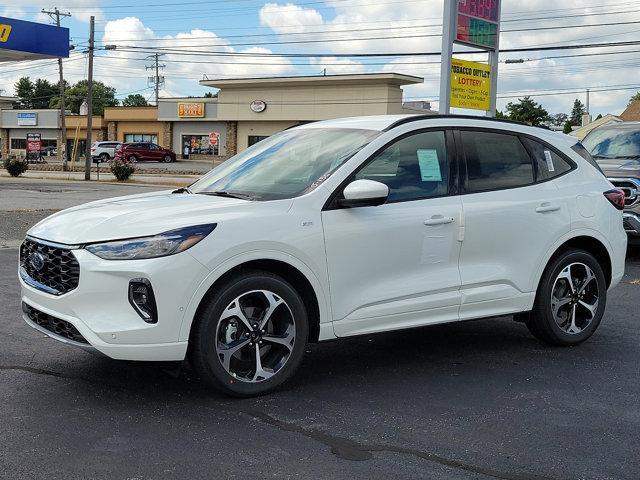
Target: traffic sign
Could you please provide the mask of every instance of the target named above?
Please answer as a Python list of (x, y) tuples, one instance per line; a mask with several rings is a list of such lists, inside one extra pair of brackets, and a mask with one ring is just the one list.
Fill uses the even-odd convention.
[(209, 140), (211, 145), (214, 146), (218, 144), (218, 133), (216, 132), (211, 132), (209, 135)]

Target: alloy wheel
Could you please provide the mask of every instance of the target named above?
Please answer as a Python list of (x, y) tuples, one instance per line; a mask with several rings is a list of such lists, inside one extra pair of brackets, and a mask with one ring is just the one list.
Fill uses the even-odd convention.
[(598, 281), (592, 269), (584, 263), (576, 262), (568, 265), (559, 273), (554, 283), (551, 294), (552, 315), (558, 327), (566, 333), (571, 334), (578, 334), (588, 327), (596, 316), (600, 295)]
[(267, 380), (277, 374), (285, 365), (293, 350), (296, 331), (294, 317), (287, 303), (279, 296), (269, 290), (255, 290), (244, 293), (233, 300), (225, 309), (218, 321), (216, 332), (216, 354), (223, 368), (236, 380), (252, 383)]

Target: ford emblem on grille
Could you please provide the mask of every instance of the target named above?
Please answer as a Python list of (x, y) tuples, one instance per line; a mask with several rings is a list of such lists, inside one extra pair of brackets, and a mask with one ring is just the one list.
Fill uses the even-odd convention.
[(31, 265), (35, 270), (39, 272), (40, 271), (44, 268), (46, 259), (41, 253), (37, 252), (34, 252), (29, 255), (28, 260)]

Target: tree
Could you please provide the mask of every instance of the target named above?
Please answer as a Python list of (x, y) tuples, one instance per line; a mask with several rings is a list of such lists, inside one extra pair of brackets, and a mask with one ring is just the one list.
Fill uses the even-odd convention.
[(637, 101), (640, 101), (640, 92), (635, 93), (630, 99), (628, 103), (628, 106)]
[[(103, 115), (105, 107), (112, 106), (116, 106), (120, 103), (115, 97), (116, 89), (108, 86), (99, 81), (93, 81), (93, 100), (92, 109), (94, 115)], [(88, 89), (88, 84), (87, 80), (81, 80), (65, 90), (65, 105), (72, 113), (79, 114), (80, 107), (87, 97)], [(55, 109), (59, 104), (59, 98), (55, 96), (50, 105)]]
[(575, 99), (569, 120), (573, 126), (580, 126), (582, 123), (582, 114), (586, 113), (585, 108), (583, 104), (579, 99)]
[(602, 118), (602, 114), (598, 114), (596, 118), (594, 119), (597, 120), (598, 120)]
[(59, 92), (57, 84), (53, 84), (45, 79), (37, 79), (34, 85), (33, 96), (31, 108), (40, 109), (44, 109), (48, 108), (52, 98), (56, 96)]
[(34, 85), (29, 77), (21, 77), (14, 86), (15, 95), (19, 98), (18, 104), (20, 108), (32, 108), (32, 102), (34, 95)]
[(218, 94), (216, 91), (216, 93), (210, 92), (206, 92), (204, 96), (204, 98), (217, 98)]
[(572, 131), (572, 126), (570, 121), (566, 121), (565, 125), (564, 123), (563, 133), (566, 134), (570, 134)]
[(495, 118), (500, 119), (505, 119), (507, 118), (503, 112), (498, 110), (496, 110), (496, 113)]
[(532, 125), (539, 125), (549, 117), (548, 112), (543, 107), (528, 96), (526, 96), (515, 103), (509, 102), (506, 107), (506, 111), (509, 119), (516, 121), (518, 121)]
[(148, 106), (148, 103), (144, 96), (140, 94), (130, 94), (122, 100), (122, 105), (126, 107), (141, 107)]
[(568, 115), (564, 113), (559, 113), (557, 114), (551, 115), (550, 118), (551, 123), (555, 126), (564, 126), (568, 119)]

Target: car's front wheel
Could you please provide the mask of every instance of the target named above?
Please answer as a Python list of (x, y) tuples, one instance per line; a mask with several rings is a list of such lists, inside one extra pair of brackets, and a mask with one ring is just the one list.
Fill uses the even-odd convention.
[(559, 255), (547, 266), (537, 292), (534, 308), (525, 319), (526, 325), (534, 336), (547, 343), (557, 345), (576, 345), (588, 339), (596, 330), (605, 311), (607, 292), (607, 284), (603, 270), (597, 259), (591, 254), (582, 250), (568, 250)]
[(172, 161), (172, 157), (169, 155), (165, 155), (163, 159), (165, 163), (171, 163)]
[(204, 301), (192, 329), (189, 348), (189, 359), (197, 374), (205, 381), (216, 389), (233, 396), (245, 397), (263, 394), (277, 388), (292, 376), (301, 363), (308, 337), (308, 317), (302, 298), (290, 284), (280, 277), (267, 272), (251, 271), (235, 277), (216, 289), (214, 294)]
[(110, 157), (109, 154), (105, 153), (101, 153), (99, 157), (101, 163), (103, 163), (109, 161)]

